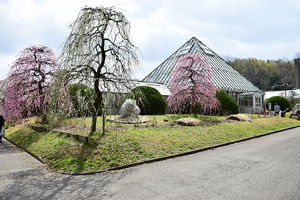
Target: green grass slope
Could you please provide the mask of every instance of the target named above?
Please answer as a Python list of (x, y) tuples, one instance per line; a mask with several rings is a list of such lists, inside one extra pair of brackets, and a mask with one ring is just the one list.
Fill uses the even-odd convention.
[(52, 169), (62, 172), (88, 172), (106, 169), (135, 162), (182, 152), (208, 147), (214, 145), (241, 139), (266, 133), (276, 130), (300, 125), (299, 121), (286, 118), (273, 117), (271, 118), (264, 118), (254, 119), (253, 122), (242, 122), (226, 123), (210, 124), (194, 127), (185, 127), (177, 126), (160, 128), (156, 127), (140, 128), (130, 127), (126, 130), (114, 131), (109, 131), (103, 136), (97, 136), (98, 144), (94, 145), (87, 145), (72, 138), (66, 137), (53, 132), (36, 132), (27, 126), (28, 122), (7, 129), (6, 134), (8, 138), (42, 158)]

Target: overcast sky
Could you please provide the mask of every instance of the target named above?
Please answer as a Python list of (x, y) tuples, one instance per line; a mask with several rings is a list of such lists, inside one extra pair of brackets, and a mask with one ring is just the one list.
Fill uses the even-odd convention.
[(75, 20), (81, 8), (85, 6), (114, 6), (120, 9), (131, 23), (131, 31), (133, 42), (140, 49), (141, 55), (140, 59), (142, 69), (136, 72), (136, 78), (142, 78), (150, 72), (189, 39), (194, 36), (200, 40), (221, 56), (227, 56), (244, 58), (253, 57), (264, 59), (278, 59), (282, 58), (293, 59), (300, 50), (300, 0), (184, 0), (62, 0), (0, 0), (0, 79), (5, 78), (11, 64), (21, 50), (31, 45), (40, 44), (48, 46), (54, 50), (58, 57), (62, 46), (70, 31), (68, 26)]

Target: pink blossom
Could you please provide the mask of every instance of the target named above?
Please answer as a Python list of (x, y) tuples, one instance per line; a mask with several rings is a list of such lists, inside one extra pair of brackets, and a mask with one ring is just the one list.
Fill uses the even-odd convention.
[(177, 112), (184, 112), (190, 109), (190, 111), (195, 108), (196, 105), (200, 105), (204, 111), (208, 112), (218, 107), (219, 104), (216, 97), (216, 87), (213, 85), (211, 80), (212, 76), (212, 70), (210, 66), (202, 56), (193, 54), (187, 54), (179, 60), (175, 69), (171, 76), (171, 84), (170, 86), (171, 94), (168, 98), (168, 104), (172, 111)]
[(57, 60), (53, 52), (50, 48), (43, 46), (32, 46), (25, 49), (21, 52), (19, 57), (16, 60), (11, 67), (8, 79), (9, 82), (6, 91), (4, 103), (3, 108), (4, 113), (4, 117), (8, 120), (13, 120), (34, 115), (45, 115), (46, 113), (47, 106), (50, 100), (50, 96), (48, 95), (47, 91), (53, 79), (54, 72), (59, 68)]

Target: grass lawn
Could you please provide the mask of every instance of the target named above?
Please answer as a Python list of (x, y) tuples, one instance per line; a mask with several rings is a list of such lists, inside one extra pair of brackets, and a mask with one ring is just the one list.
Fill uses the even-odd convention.
[[(40, 133), (34, 131), (26, 126), (26, 123), (33, 123), (34, 120), (30, 120), (25, 123), (17, 125), (6, 130), (6, 136), (25, 148), (39, 156), (52, 168), (58, 171), (65, 172), (84, 172), (108, 169), (112, 167), (163, 156), (201, 148), (262, 134), (284, 128), (300, 125), (299, 121), (287, 118), (274, 117), (270, 118), (259, 118), (255, 119), (251, 122), (243, 122), (207, 124), (195, 127), (170, 126), (160, 127), (163, 123), (169, 123), (177, 117), (173, 115), (161, 116), (150, 116), (156, 118), (156, 125), (145, 128), (139, 128), (129, 124), (127, 130), (108, 130), (104, 136), (97, 136), (99, 144), (93, 146), (84, 144), (73, 139), (51, 132)], [(64, 123), (73, 123), (79, 126), (84, 126), (85, 122), (77, 118), (68, 120)], [(199, 117), (208, 121), (213, 120), (223, 120), (225, 117), (200, 116)], [(167, 118), (171, 119), (167, 122), (163, 120)]]

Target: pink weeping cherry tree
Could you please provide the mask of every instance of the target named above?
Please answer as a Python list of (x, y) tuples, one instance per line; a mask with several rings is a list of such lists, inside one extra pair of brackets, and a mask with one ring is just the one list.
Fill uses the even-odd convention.
[(210, 66), (202, 56), (193, 54), (187, 54), (180, 59), (177, 63), (176, 67), (171, 76), (171, 84), (170, 86), (171, 94), (168, 98), (168, 104), (172, 111), (181, 113), (185, 112), (196, 113), (201, 111), (205, 112), (209, 112), (217, 108), (219, 104), (216, 97), (216, 87), (212, 83), (212, 70)]
[(22, 97), (22, 92), (21, 88), (19, 88), (17, 84), (13, 84), (13, 82), (11, 85), (7, 86), (3, 102), (3, 108), (2, 106), (4, 117), (7, 121), (9, 121), (14, 120), (22, 118), (22, 116), (24, 112), (22, 108), (25, 106), (23, 106)]
[(30, 46), (22, 51), (11, 67), (8, 79), (8, 85), (6, 91), (3, 107), (3, 112), (6, 120), (14, 120), (35, 115), (42, 117), (42, 121), (46, 123), (47, 106), (50, 101), (50, 97), (47, 92), (48, 89), (53, 79), (54, 74), (59, 67), (58, 63), (53, 51), (49, 48), (45, 46), (37, 45), (39, 46)]

